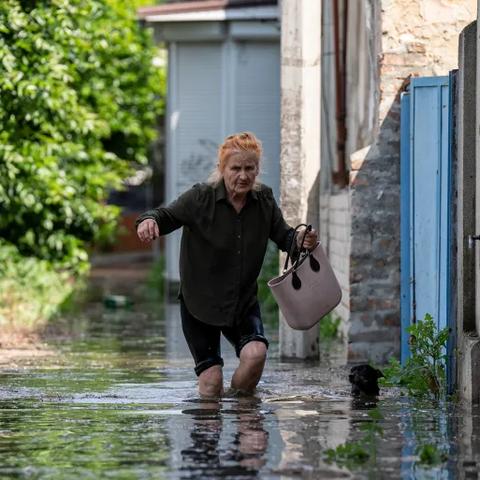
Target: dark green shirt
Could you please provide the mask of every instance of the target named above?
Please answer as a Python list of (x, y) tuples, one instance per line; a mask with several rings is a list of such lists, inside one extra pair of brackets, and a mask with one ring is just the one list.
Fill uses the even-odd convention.
[(205, 323), (218, 326), (230, 326), (240, 321), (246, 312), (257, 300), (257, 280), (264, 258), (269, 238), (275, 242), (281, 250), (286, 251), (289, 247), (294, 231), (285, 221), (273, 195), (271, 188), (261, 184), (259, 189), (250, 191), (244, 208), (238, 214), (228, 199), (224, 183), (222, 179), (218, 185), (196, 184), (167, 207), (159, 207), (142, 214), (136, 221), (136, 225), (147, 218), (156, 219), (161, 236), (183, 226), (180, 256), (180, 293), (189, 311), (198, 319)]

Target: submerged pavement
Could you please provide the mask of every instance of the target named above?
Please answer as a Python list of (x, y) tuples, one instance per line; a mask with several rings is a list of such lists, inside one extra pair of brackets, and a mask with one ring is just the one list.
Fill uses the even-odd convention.
[[(72, 336), (49, 341), (59, 354), (53, 357), (35, 359), (19, 368), (2, 370), (0, 384), (0, 478), (59, 479), (235, 479), (433, 478), (437, 479), (478, 478), (480, 467), (480, 412), (450, 403), (418, 402), (384, 389), (377, 403), (352, 400), (347, 378), (348, 367), (314, 362), (284, 362), (279, 359), (276, 332), (267, 326), (266, 331), (271, 343), (265, 372), (256, 394), (249, 397), (226, 396), (218, 400), (205, 401), (198, 397), (193, 365), (182, 332), (178, 305), (149, 300), (141, 288), (143, 277), (119, 273), (113, 277), (100, 274), (93, 279), (89, 297), (80, 310), (71, 316), (66, 326)], [(327, 462), (326, 450), (344, 444), (351, 445), (358, 440), (371, 454), (364, 464)], [(130, 309), (109, 310), (101, 303), (104, 293), (133, 293), (136, 301)], [(416, 449), (429, 443), (445, 456), (434, 466), (422, 464)], [(231, 347), (225, 342), (223, 346), (226, 388), (237, 362)], [(380, 427), (381, 433), (367, 437), (372, 423)], [(375, 421), (368, 412), (379, 411)]]

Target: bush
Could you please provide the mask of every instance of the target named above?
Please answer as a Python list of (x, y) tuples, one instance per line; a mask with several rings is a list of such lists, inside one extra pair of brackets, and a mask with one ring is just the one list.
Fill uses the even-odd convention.
[(155, 50), (150, 32), (140, 27), (131, 2), (117, 0), (56, 0), (52, 1), (4, 0), (0, 5), (0, 193), (0, 240), (15, 246), (19, 255), (46, 260), (58, 268), (79, 272), (87, 268), (87, 245), (114, 233), (119, 208), (105, 204), (109, 188), (122, 188), (122, 181), (131, 171), (133, 165), (146, 162), (146, 149), (154, 136), (154, 121), (163, 108), (160, 97), (165, 85), (164, 74), (152, 65)]
[(30, 328), (35, 328), (39, 326), (46, 320), (58, 312), (61, 306), (73, 291), (74, 283), (68, 273), (55, 270), (48, 261), (39, 259), (35, 257), (25, 257), (19, 254), (17, 249), (12, 245), (8, 245), (0, 241), (0, 263), (2, 270), (0, 277), (0, 326), (3, 330), (20, 326)]

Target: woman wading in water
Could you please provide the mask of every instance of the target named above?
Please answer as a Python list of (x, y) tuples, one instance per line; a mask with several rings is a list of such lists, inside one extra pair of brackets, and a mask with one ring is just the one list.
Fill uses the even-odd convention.
[[(180, 286), (179, 297), (181, 304), (182, 328), (195, 363), (195, 371), (199, 381), (199, 393), (205, 397), (217, 397), (223, 394), (223, 362), (220, 349), (221, 332), (234, 347), (240, 360), (231, 381), (232, 388), (247, 392), (253, 391), (261, 378), (266, 358), (268, 342), (265, 336), (257, 296), (257, 281), (266, 251), (268, 239), (274, 241), (282, 251), (288, 251), (295, 230), (286, 223), (273, 195), (271, 188), (257, 182), (262, 151), (261, 142), (251, 133), (245, 132), (228, 136), (218, 150), (218, 165), (207, 183), (196, 184), (168, 206), (156, 208), (141, 215), (136, 222), (138, 236), (144, 243), (183, 227), (180, 257)], [(313, 230), (306, 235), (304, 248), (313, 248), (317, 243), (317, 233)]]

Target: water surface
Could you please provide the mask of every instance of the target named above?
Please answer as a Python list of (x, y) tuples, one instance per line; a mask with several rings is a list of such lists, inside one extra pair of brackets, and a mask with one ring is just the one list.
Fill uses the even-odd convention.
[[(198, 397), (192, 362), (182, 335), (178, 305), (147, 301), (138, 295), (133, 309), (110, 310), (103, 307), (101, 289), (68, 321), (73, 338), (50, 341), (58, 355), (34, 360), (22, 367), (2, 370), (0, 385), (0, 478), (57, 479), (234, 479), (435, 478), (478, 478), (480, 416), (478, 410), (469, 410), (450, 403), (417, 402), (384, 390), (378, 402), (372, 403), (351, 400), (347, 378), (348, 367), (316, 362), (282, 362), (278, 357), (278, 345), (275, 331), (267, 328), (271, 343), (267, 366), (256, 395), (249, 397), (237, 397), (231, 394), (221, 399), (205, 401)], [(377, 407), (383, 419), (378, 422), (384, 432), (367, 446), (374, 453), (366, 465), (345, 467), (326, 461), (325, 450), (365, 437), (361, 426), (373, 422), (367, 412)], [(448, 460), (434, 467), (421, 466), (416, 451), (418, 445), (433, 444), (448, 455)], [(237, 362), (229, 345), (223, 343), (226, 387)]]

